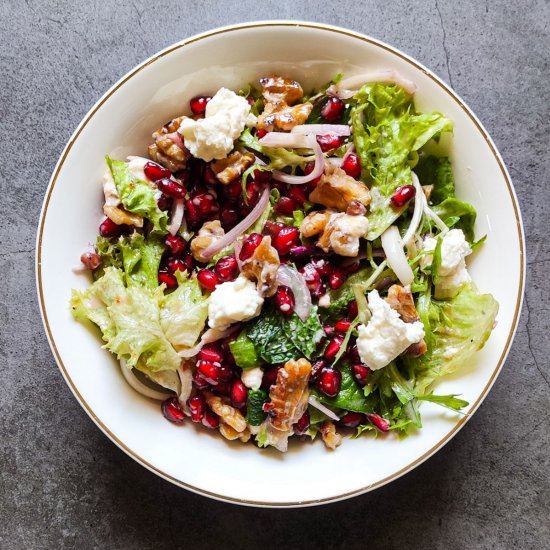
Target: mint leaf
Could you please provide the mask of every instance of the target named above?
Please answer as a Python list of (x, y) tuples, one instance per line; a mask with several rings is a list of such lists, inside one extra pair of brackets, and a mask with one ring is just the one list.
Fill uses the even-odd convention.
[(236, 339), (229, 343), (229, 347), (235, 361), (238, 366), (244, 369), (249, 369), (261, 366), (262, 362), (260, 357), (252, 340), (248, 336), (245, 330), (243, 330)]
[(263, 406), (269, 399), (267, 392), (263, 390), (250, 390), (248, 395), (246, 421), (250, 426), (260, 426), (267, 416), (263, 411)]

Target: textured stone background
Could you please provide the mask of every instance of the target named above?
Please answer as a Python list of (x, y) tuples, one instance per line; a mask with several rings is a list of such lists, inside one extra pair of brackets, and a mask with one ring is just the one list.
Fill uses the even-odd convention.
[[(0, 4), (0, 134), (2, 138), (0, 170), (1, 193), (0, 258), (0, 370), (0, 547), (4, 549), (65, 548), (366, 548), (547, 548), (550, 540), (549, 433), (549, 294), (545, 282), (550, 264), (550, 246), (543, 236), (544, 219), (550, 208), (548, 184), (550, 117), (549, 23), (550, 6), (547, 0), (501, 1), (426, 1), (418, 0), (334, 2), (290, 1), (203, 1), (123, 2), (91, 0), (78, 2), (3, 0)], [(381, 38), (415, 57), (450, 82), (481, 119), (496, 142), (510, 170), (521, 202), (527, 238), (529, 272), (526, 300), (519, 330), (504, 370), (483, 406), (464, 430), (437, 455), (405, 477), (373, 493), (349, 501), (314, 509), (273, 511), (242, 508), (219, 503), (185, 492), (154, 476), (122, 453), (96, 428), (71, 395), (55, 365), (40, 323), (34, 284), (34, 241), (41, 201), (55, 163), (71, 132), (99, 96), (115, 81), (140, 61), (183, 37), (221, 25), (263, 18), (299, 18), (344, 26)]]

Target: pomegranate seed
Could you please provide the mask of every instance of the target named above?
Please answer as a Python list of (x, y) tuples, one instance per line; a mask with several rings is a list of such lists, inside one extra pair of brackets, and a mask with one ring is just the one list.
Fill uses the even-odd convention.
[(213, 388), (213, 390), (216, 394), (221, 395), (228, 397), (230, 396), (231, 387), (230, 383), (226, 381), (222, 381), (217, 385)]
[(82, 263), (86, 268), (90, 270), (94, 270), (98, 268), (102, 263), (102, 259), (100, 255), (96, 253), (92, 252), (86, 252), (81, 255), (80, 259)]
[(243, 242), (239, 257), (240, 261), (245, 261), (252, 257), (256, 249), (260, 244), (263, 238), (261, 234), (255, 233), (251, 233), (250, 235), (246, 236)]
[(342, 265), (342, 268), (347, 275), (350, 275), (359, 271), (360, 267), (360, 260), (354, 260), (344, 265)]
[(359, 157), (356, 153), (349, 153), (344, 160), (341, 167), (346, 173), (348, 175), (356, 179), (360, 177), (361, 173), (361, 165)]
[(326, 336), (331, 336), (333, 335), (335, 331), (334, 327), (333, 327), (329, 325), (325, 325), (323, 328), (324, 331)]
[(262, 129), (257, 129), (256, 133), (256, 137), (259, 139), (262, 139), (267, 133), (267, 131)]
[[(312, 192), (317, 186), (321, 178), (321, 176), (318, 177), (310, 181), (305, 184), (308, 191), (308, 192)], [(304, 170), (305, 175), (309, 175), (313, 170), (315, 166), (315, 162), (310, 162), (305, 165)]]
[(236, 180), (226, 185), (222, 185), (222, 194), (225, 199), (231, 202), (235, 202), (241, 197), (242, 191), (241, 181), (239, 177)]
[(398, 188), (395, 192), (391, 198), (391, 202), (393, 206), (397, 207), (401, 207), (414, 198), (416, 191), (413, 185), (406, 185)]
[(239, 207), (242, 213), (250, 211), (257, 202), (259, 198), (260, 194), (260, 188), (256, 182), (252, 181), (247, 184), (246, 189), (246, 202), (241, 194), (239, 201)]
[(266, 230), (273, 236), (279, 233), (285, 226), (283, 223), (279, 222), (275, 222), (268, 220), (265, 225)]
[(329, 367), (328, 363), (325, 359), (321, 358), (315, 361), (312, 365), (312, 367), (309, 380), (310, 384), (315, 383), (318, 379), (322, 371)]
[(320, 260), (315, 260), (311, 262), (321, 277), (326, 277), (331, 275), (333, 271), (333, 268), (331, 264), (323, 259), (318, 259)]
[(147, 162), (144, 166), (144, 171), (145, 175), (150, 181), (154, 182), (161, 179), (166, 178), (170, 178), (172, 174), (169, 170), (163, 167), (158, 164), (151, 162)]
[(157, 181), (156, 184), (159, 190), (166, 195), (173, 198), (184, 198), (186, 194), (186, 190), (183, 186), (176, 182), (167, 178), (162, 179)]
[(299, 205), (303, 205), (307, 198), (307, 189), (305, 184), (303, 185), (289, 185), (288, 196), (296, 201)]
[(315, 287), (310, 289), (310, 293), (313, 298), (317, 298), (318, 299), (326, 293), (326, 288), (325, 284), (321, 281), (319, 281), (319, 282)]
[(273, 236), (272, 243), (273, 247), (277, 250), (280, 256), (284, 256), (288, 254), (293, 246), (300, 244), (300, 236), (299, 229), (295, 227), (286, 226), (280, 230), (277, 235)]
[(339, 393), (341, 385), (341, 374), (337, 369), (327, 368), (321, 372), (318, 379), (316, 384), (318, 389), (323, 393), (329, 397), (335, 397)]
[(193, 203), (191, 199), (185, 200), (185, 218), (190, 228), (197, 228), (201, 222), (201, 218), (197, 208)]
[(368, 420), (376, 427), (383, 432), (387, 432), (390, 426), (390, 422), (386, 419), (375, 413), (367, 413), (366, 415)]
[(214, 271), (220, 281), (224, 282), (228, 281), (232, 281), (238, 277), (239, 273), (239, 268), (237, 260), (234, 256), (226, 256), (219, 259), (215, 265)]
[(125, 230), (125, 226), (115, 224), (110, 218), (106, 218), (99, 226), (99, 232), (101, 236), (106, 238), (117, 237), (121, 235)]
[(172, 274), (173, 274), (177, 271), (181, 271), (184, 272), (188, 269), (187, 268), (186, 264), (181, 259), (173, 258), (169, 258), (166, 263), (166, 267), (168, 272)]
[(326, 348), (324, 353), (324, 357), (330, 361), (334, 359), (340, 349), (343, 341), (343, 336), (337, 335), (330, 341)]
[(234, 373), (231, 367), (227, 365), (223, 365), (219, 368), (219, 372), (220, 380), (223, 382), (228, 382), (232, 380)]
[(193, 375), (193, 381), (194, 385), (199, 389), (202, 390), (206, 389), (209, 385), (209, 384), (200, 373), (197, 369)]
[(172, 198), (168, 196), (161, 192), (160, 196), (157, 201), (158, 208), (163, 211), (168, 211), (172, 208), (173, 200)]
[(195, 261), (191, 253), (187, 253), (182, 259), (181, 261), (184, 263), (185, 267), (190, 274), (194, 269), (196, 265)]
[(293, 259), (303, 259), (310, 256), (314, 253), (318, 252), (320, 250), (314, 245), (300, 245), (290, 248), (290, 254)]
[(330, 276), (328, 284), (331, 289), (335, 290), (341, 287), (345, 281), (346, 275), (342, 269), (336, 268)]
[(198, 395), (190, 398), (187, 402), (188, 407), (191, 415), (191, 420), (196, 423), (201, 422), (204, 416), (206, 404), (204, 398)]
[(276, 383), (278, 372), (281, 367), (272, 367), (264, 370), (261, 387), (268, 392), (272, 385)]
[(206, 290), (212, 292), (216, 286), (220, 284), (221, 282), (217, 275), (212, 271), (208, 269), (204, 269), (199, 271), (197, 275), (197, 279), (200, 285)]
[(232, 405), (237, 408), (241, 408), (245, 406), (247, 402), (248, 395), (248, 391), (246, 387), (241, 380), (236, 379), (238, 380), (234, 380), (231, 386), (230, 394)]
[(218, 184), (219, 182), (215, 174), (210, 165), (206, 165), (204, 169), (204, 173), (203, 176), (204, 181), (208, 186), (212, 187)]
[(358, 313), (358, 308), (356, 300), (351, 300), (347, 305), (347, 317), (351, 319), (355, 319), (357, 317)]
[(349, 351), (349, 355), (352, 360), (356, 363), (361, 363), (361, 361), (357, 345), (353, 345)]
[(159, 271), (158, 276), (158, 280), (159, 284), (163, 284), (164, 283), (168, 289), (176, 288), (178, 284), (177, 281), (176, 277), (172, 274), (167, 272), (161, 271)]
[(200, 361), (196, 363), (198, 371), (207, 383), (214, 385), (218, 384), (220, 381), (220, 367), (215, 364), (208, 361)]
[(328, 133), (330, 134), (318, 135), (317, 137), (317, 141), (322, 151), (326, 152), (336, 148), (340, 147), (342, 143), (342, 137), (334, 134)]
[(188, 247), (188, 242), (179, 235), (172, 235), (168, 234), (165, 239), (165, 245), (169, 248), (170, 252), (174, 257), (178, 257), (185, 253)]
[(232, 208), (223, 208), (220, 213), (220, 221), (223, 228), (227, 231), (233, 228), (237, 224), (241, 217), (239, 213), (236, 209)]
[(320, 274), (313, 263), (306, 264), (299, 270), (305, 281), (307, 286), (311, 290), (317, 287), (320, 282)]
[(351, 369), (353, 377), (358, 384), (363, 385), (367, 384), (367, 380), (370, 370), (366, 365), (359, 363), (351, 365)]
[(340, 99), (335, 97), (330, 97), (321, 110), (321, 115), (326, 121), (331, 123), (339, 121), (341, 119), (345, 106), (344, 102)]
[(299, 208), (299, 205), (293, 198), (284, 196), (279, 199), (274, 208), (276, 212), (285, 216), (292, 216), (293, 212)]
[(204, 413), (202, 420), (202, 424), (206, 427), (212, 429), (217, 429), (219, 426), (219, 418), (210, 408), (205, 406)]
[(216, 202), (214, 197), (209, 193), (203, 193), (197, 195), (192, 199), (193, 203), (197, 208), (199, 214), (205, 217), (210, 215), (210, 214), (218, 209), (218, 206)]
[(207, 104), (212, 98), (209, 96), (196, 96), (190, 100), (190, 108), (194, 115), (204, 115)]
[(217, 345), (213, 344), (205, 344), (200, 351), (198, 356), (200, 360), (202, 360), (214, 363), (220, 363), (224, 360), (224, 356), (222, 352)]
[(299, 420), (294, 424), (293, 429), (294, 433), (298, 435), (302, 435), (306, 433), (309, 428), (310, 424), (310, 416), (308, 411), (306, 410)]
[(365, 414), (357, 412), (349, 412), (340, 418), (340, 423), (346, 427), (351, 428), (355, 428), (361, 424), (363, 424), (366, 422), (366, 418)]
[(171, 422), (178, 424), (182, 423), (185, 419), (185, 415), (181, 408), (179, 403), (176, 397), (171, 397), (162, 402), (161, 410), (165, 418)]
[(337, 332), (346, 333), (351, 325), (351, 321), (350, 321), (346, 319), (342, 319), (335, 323), (334, 328)]
[(285, 286), (279, 286), (276, 293), (275, 298), (276, 303), (277, 307), (282, 314), (290, 316), (294, 312), (295, 304), (295, 300), (293, 292), (289, 287)]
[(253, 178), (255, 182), (262, 184), (266, 184), (270, 182), (271, 178), (271, 172), (263, 170), (256, 169), (253, 173)]

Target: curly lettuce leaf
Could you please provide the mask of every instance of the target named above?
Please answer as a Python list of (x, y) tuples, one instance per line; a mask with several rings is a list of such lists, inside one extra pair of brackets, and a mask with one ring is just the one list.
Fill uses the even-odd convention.
[(430, 196), (430, 203), (435, 205), (440, 203), (446, 199), (455, 197), (455, 185), (452, 167), (450, 160), (446, 157), (438, 157), (430, 155), (420, 157), (420, 158), (415, 170), (421, 184), (434, 186)]
[(154, 290), (158, 285), (158, 271), (160, 263), (164, 250), (164, 246), (162, 242), (158, 237), (151, 235), (146, 238), (139, 233), (135, 232), (131, 235), (126, 237), (121, 237), (119, 241), (127, 284), (132, 285), (143, 286)]
[(153, 185), (137, 178), (131, 173), (126, 162), (112, 159), (106, 155), (106, 161), (112, 175), (118, 193), (125, 209), (130, 212), (141, 215), (150, 220), (153, 225), (154, 231), (164, 234), (167, 233), (167, 226), (168, 214), (159, 209), (156, 198), (157, 188)]
[(236, 339), (229, 343), (229, 347), (236, 364), (243, 369), (249, 369), (261, 366), (263, 362), (260, 357), (253, 342), (248, 336), (246, 330), (242, 330)]
[(96, 242), (96, 251), (101, 256), (102, 262), (100, 267), (92, 272), (95, 281), (96, 280), (103, 276), (107, 267), (123, 268), (122, 252), (118, 240), (112, 240), (99, 235)]
[(455, 198), (448, 198), (431, 209), (446, 223), (447, 227), (461, 229), (469, 243), (474, 243), (475, 239), (475, 234), (474, 229), (476, 217), (476, 210), (472, 205)]

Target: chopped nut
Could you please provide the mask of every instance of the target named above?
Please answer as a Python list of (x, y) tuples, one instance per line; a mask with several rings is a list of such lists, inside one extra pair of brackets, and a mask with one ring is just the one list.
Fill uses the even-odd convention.
[(282, 431), (289, 431), (294, 423), (301, 417), (307, 408), (307, 402), (309, 394), (308, 387), (308, 382), (311, 371), (311, 364), (306, 359), (302, 358), (296, 361), (292, 360), (287, 362), (283, 368), (279, 369), (276, 382), (271, 388), (270, 395), (271, 403), (273, 406), (269, 413), (269, 423), (274, 429)]
[(317, 244), (321, 248), (327, 253), (331, 249), (337, 254), (348, 257), (356, 257), (359, 251), (359, 239), (367, 233), (368, 227), (368, 221), (366, 217), (362, 216), (354, 216), (342, 213), (332, 213), (330, 218)]
[(260, 244), (256, 249), (252, 257), (242, 263), (241, 271), (248, 279), (256, 281), (258, 292), (263, 296), (268, 297), (274, 295), (277, 290), (277, 271), (280, 265), (279, 255), (277, 251), (271, 244), (271, 237), (265, 235)]
[(322, 439), (325, 444), (329, 449), (334, 450), (341, 444), (343, 439), (341, 435), (336, 432), (335, 425), (331, 421), (327, 420), (321, 426), (320, 430)]
[(227, 424), (237, 432), (241, 433), (245, 431), (247, 427), (246, 421), (243, 415), (236, 409), (225, 402), (223, 398), (205, 391), (204, 396), (207, 403), (214, 413), (218, 415), (222, 419), (223, 423)]
[(432, 185), (423, 185), (422, 187), (426, 200), (429, 201), (431, 197), (431, 195), (433, 191), (434, 186)]
[(303, 97), (303, 90), (301, 86), (298, 82), (278, 76), (272, 76), (268, 77), (264, 77), (259, 80), (263, 90), (263, 97), (270, 103), (284, 102), (289, 105), (293, 105)]
[(197, 261), (204, 262), (208, 260), (208, 258), (204, 258), (202, 254), (211, 244), (223, 237), (225, 233), (219, 220), (215, 220), (204, 223), (197, 235), (197, 236), (192, 239), (190, 245), (193, 256)]
[(138, 214), (131, 213), (119, 206), (110, 206), (106, 204), (103, 208), (105, 215), (115, 223), (115, 224), (120, 225), (126, 224), (141, 228), (143, 225), (143, 217)]
[(174, 172), (184, 169), (190, 156), (189, 152), (185, 147), (182, 138), (177, 131), (179, 129), (181, 122), (185, 117), (181, 116), (172, 120), (152, 134), (154, 141), (148, 148), (150, 158)]
[(250, 152), (242, 153), (235, 151), (225, 158), (216, 161), (211, 164), (212, 171), (216, 174), (217, 179), (223, 184), (228, 184), (232, 182), (242, 175), (247, 168), (252, 165), (255, 159), (254, 155)]
[(314, 211), (304, 218), (300, 226), (300, 231), (303, 237), (308, 238), (323, 232), (333, 212), (329, 210), (323, 211)]
[(362, 183), (349, 176), (340, 168), (327, 163), (325, 167), (325, 171), (320, 180), (317, 186), (310, 194), (309, 201), (320, 204), (330, 208), (334, 208), (340, 211), (345, 211), (352, 201), (357, 201), (366, 207), (370, 202), (370, 193), (368, 187)]
[(231, 441), (239, 439), (243, 442), (247, 442), (251, 437), (251, 433), (247, 426), (243, 432), (238, 432), (233, 428), (229, 425), (221, 422), (219, 428), (219, 430), (223, 437)]

